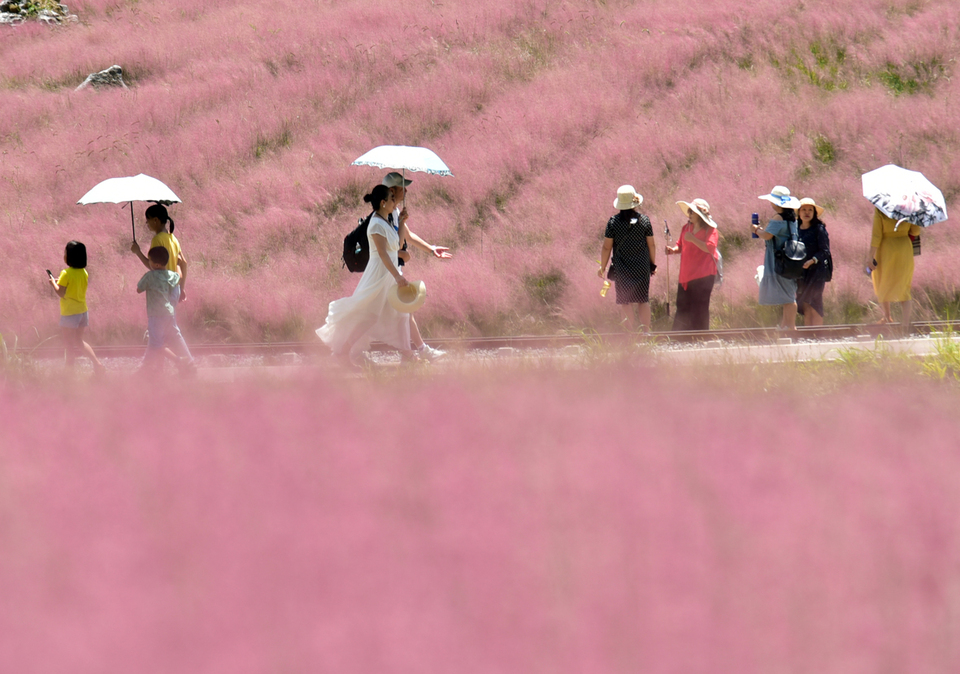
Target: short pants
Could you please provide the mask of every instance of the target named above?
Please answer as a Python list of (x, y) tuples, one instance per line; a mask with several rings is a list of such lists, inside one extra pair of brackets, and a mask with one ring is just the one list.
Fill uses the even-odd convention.
[(89, 326), (88, 316), (88, 312), (85, 312), (77, 314), (69, 315), (60, 317), (60, 321), (59, 323), (60, 327), (77, 329), (80, 328), (85, 328)]

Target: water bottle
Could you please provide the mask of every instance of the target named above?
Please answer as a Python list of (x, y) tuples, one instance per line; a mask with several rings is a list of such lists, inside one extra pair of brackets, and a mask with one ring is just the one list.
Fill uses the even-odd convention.
[(600, 297), (606, 297), (608, 291), (611, 286), (611, 282), (608, 280), (604, 280), (600, 293)]
[[(753, 213), (751, 217), (751, 225), (759, 225), (759, 213)], [(760, 238), (755, 231), (752, 231), (751, 238)]]

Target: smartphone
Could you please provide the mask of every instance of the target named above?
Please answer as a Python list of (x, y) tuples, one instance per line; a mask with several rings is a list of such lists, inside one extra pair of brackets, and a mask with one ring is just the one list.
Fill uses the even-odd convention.
[(53, 279), (54, 277), (52, 273), (49, 269), (46, 269), (45, 271), (50, 279)]

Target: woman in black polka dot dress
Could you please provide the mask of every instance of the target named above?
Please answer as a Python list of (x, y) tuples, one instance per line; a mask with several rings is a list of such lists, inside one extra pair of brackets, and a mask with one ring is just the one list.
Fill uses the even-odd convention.
[[(655, 244), (652, 225), (648, 217), (639, 213), (638, 209), (643, 199), (629, 184), (619, 187), (614, 207), (620, 211), (608, 220), (601, 256), (601, 266), (597, 276), (603, 278), (612, 253), (613, 262), (610, 277), (616, 287), (616, 301), (624, 316), (624, 321), (631, 330), (637, 330), (637, 322), (649, 331), (651, 323), (651, 314), (649, 302), (649, 287), (650, 277), (655, 274)], [(633, 308), (636, 304), (636, 319)]]

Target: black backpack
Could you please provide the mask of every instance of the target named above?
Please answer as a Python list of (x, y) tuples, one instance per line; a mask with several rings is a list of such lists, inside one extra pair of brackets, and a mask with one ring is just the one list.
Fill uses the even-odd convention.
[[(357, 227), (344, 238), (342, 257), (343, 263), (350, 272), (364, 272), (369, 260), (369, 241), (367, 237), (368, 226), (373, 213), (364, 218), (359, 218)], [(404, 266), (404, 261), (398, 258), (397, 266)], [(407, 250), (407, 244), (405, 240), (401, 250)]]
[(344, 238), (342, 258), (344, 264), (350, 272), (363, 272), (368, 264), (370, 254), (367, 233), (368, 226), (373, 213), (364, 218), (359, 218), (357, 227)]

